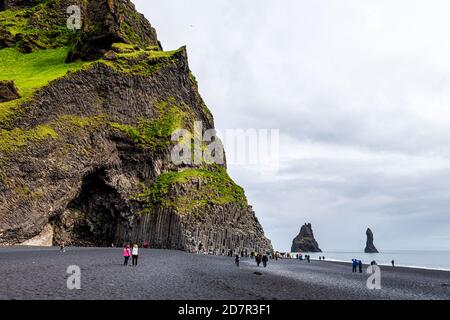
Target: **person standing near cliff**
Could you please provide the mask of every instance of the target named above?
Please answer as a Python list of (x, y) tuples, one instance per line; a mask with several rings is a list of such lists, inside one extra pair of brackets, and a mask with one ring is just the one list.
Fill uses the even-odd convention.
[(138, 262), (138, 252), (139, 250), (138, 245), (139, 244), (135, 243), (132, 250), (132, 264), (133, 266), (137, 266)]
[(235, 256), (235, 263), (237, 267), (239, 267), (240, 259), (239, 255), (237, 253)]
[(358, 262), (359, 272), (362, 273), (363, 272), (362, 269), (362, 262), (360, 259)]
[(65, 252), (65, 243), (66, 242), (62, 241), (60, 243), (60, 252)]

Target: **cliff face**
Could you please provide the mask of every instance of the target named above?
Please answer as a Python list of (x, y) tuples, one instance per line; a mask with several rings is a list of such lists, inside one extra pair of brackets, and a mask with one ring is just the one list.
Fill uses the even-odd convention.
[(294, 238), (292, 243), (291, 252), (322, 252), (317, 242), (314, 237), (312, 226), (309, 222), (308, 224), (304, 224), (301, 228), (299, 235)]
[(378, 253), (378, 251), (373, 242), (374, 240), (373, 234), (370, 228), (368, 228), (366, 232), (367, 240), (366, 242), (365, 253)]
[(162, 51), (153, 28), (128, 0), (114, 1), (79, 1), (81, 12), (85, 13), (82, 30), (66, 31), (67, 8), (73, 1), (50, 0), (24, 6), (17, 0), (13, 8), (0, 13), (0, 80), (6, 80), (9, 86), (18, 88), (19, 94), (0, 104), (0, 244), (39, 243), (40, 239), (56, 243), (63, 240), (72, 245), (100, 245), (121, 244), (126, 241), (149, 242), (151, 247), (194, 250), (200, 246), (219, 255), (229, 250), (271, 250), (271, 245), (247, 201), (243, 190), (229, 178), (225, 165), (201, 163), (194, 165), (176, 165), (170, 160), (173, 147), (170, 137), (174, 129), (183, 128), (193, 132), (193, 121), (202, 121), (203, 130), (214, 128), (213, 118), (199, 94), (195, 78), (190, 71), (185, 47), (169, 52)]

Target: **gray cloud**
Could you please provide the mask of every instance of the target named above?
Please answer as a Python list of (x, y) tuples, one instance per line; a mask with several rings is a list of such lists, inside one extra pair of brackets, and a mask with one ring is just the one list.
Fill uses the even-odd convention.
[(377, 244), (381, 249), (422, 248), (450, 249), (450, 192), (448, 186), (450, 171), (450, 43), (447, 39), (450, 22), (447, 17), (450, 7), (447, 0), (435, 0), (432, 6), (425, 0), (374, 1), (370, 0), (316, 1), (221, 0), (161, 1), (135, 0), (138, 9), (145, 14), (157, 29), (161, 41), (167, 50), (187, 44), (191, 68), (199, 81), (201, 93), (214, 113), (218, 129), (239, 128), (279, 128), (281, 132), (281, 169), (276, 175), (265, 176), (258, 173), (259, 168), (254, 166), (230, 166), (231, 174), (245, 189), (268, 235), (278, 249), (288, 249), (302, 222), (311, 221), (321, 246), (326, 249), (360, 249), (364, 246), (365, 228), (369, 225), (373, 228)]

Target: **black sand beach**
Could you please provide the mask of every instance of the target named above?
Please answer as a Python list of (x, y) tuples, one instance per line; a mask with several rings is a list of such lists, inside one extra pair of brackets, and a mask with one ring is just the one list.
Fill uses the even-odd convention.
[[(153, 299), (175, 300), (244, 299), (248, 300), (259, 299), (269, 300), (298, 299), (450, 299), (450, 272), (418, 269), (381, 267), (381, 290), (369, 290), (366, 285), (368, 274), (352, 274), (350, 265), (343, 263), (316, 261), (307, 262), (296, 260), (270, 260), (268, 268), (256, 267), (254, 261), (246, 258), (242, 259), (240, 268), (235, 267), (233, 258), (197, 255), (176, 251), (140, 249), (139, 267), (122, 266), (122, 248), (68, 248), (66, 253), (60, 253), (58, 248), (29, 249), (25, 248), (0, 248), (0, 270), (2, 277), (0, 284), (0, 299)], [(69, 265), (78, 265), (81, 269), (81, 290), (68, 290), (66, 286), (68, 275), (65, 271)], [(258, 276), (255, 272), (263, 273)]]

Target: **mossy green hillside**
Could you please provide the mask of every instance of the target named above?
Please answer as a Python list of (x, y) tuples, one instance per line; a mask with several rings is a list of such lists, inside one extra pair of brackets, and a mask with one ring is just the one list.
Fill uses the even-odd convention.
[[(242, 206), (246, 206), (247, 202), (244, 191), (241, 187), (234, 183), (224, 168), (218, 165), (207, 168), (189, 169), (177, 171), (162, 173), (149, 188), (146, 188), (142, 194), (138, 195), (137, 199), (144, 201), (147, 205), (142, 213), (149, 213), (156, 206), (170, 207), (183, 214), (192, 213), (195, 209), (199, 209), (209, 204), (213, 204), (222, 205), (230, 203), (235, 203)], [(198, 188), (188, 188), (183, 194), (175, 194), (171, 193), (172, 188), (177, 184), (186, 184), (194, 181), (198, 181)]]
[(7, 48), (0, 50), (0, 80), (13, 80), (18, 88), (21, 96), (25, 98), (30, 96), (35, 91), (45, 86), (51, 81), (64, 76), (67, 72), (81, 69), (85, 62), (64, 63), (67, 55), (68, 47), (63, 48), (53, 49), (37, 51), (29, 54), (24, 54), (12, 48)]
[(75, 33), (67, 27), (67, 15), (65, 9), (68, 4), (61, 0), (49, 0), (28, 8), (24, 8), (4, 11), (0, 12), (0, 27), (11, 34), (10, 42), (12, 42), (13, 46), (24, 52), (29, 52), (42, 49), (56, 48), (69, 45)]
[(7, 122), (10, 118), (19, 116), (20, 110), (20, 105), (32, 96), (32, 94), (52, 81), (64, 76), (67, 72), (80, 70), (84, 64), (83, 62), (65, 63), (65, 59), (69, 48), (61, 48), (37, 51), (29, 54), (22, 53), (13, 48), (0, 49), (0, 80), (13, 80), (18, 88), (21, 98), (16, 100), (0, 103), (0, 124)]
[(45, 125), (41, 125), (29, 130), (15, 129), (10, 131), (4, 130), (0, 130), (0, 151), (4, 152), (8, 152), (16, 150), (21, 148), (25, 146), (30, 142), (43, 140), (51, 138), (52, 139), (58, 139), (58, 134), (51, 126)]
[(150, 76), (157, 72), (166, 66), (176, 62), (176, 55), (181, 49), (170, 51), (160, 51), (150, 48), (143, 50), (131, 45), (117, 43), (113, 45), (113, 50), (117, 51), (115, 59), (111, 60), (102, 59), (99, 61), (121, 72), (135, 74), (135, 75)]

